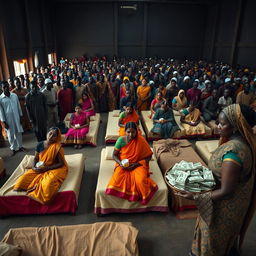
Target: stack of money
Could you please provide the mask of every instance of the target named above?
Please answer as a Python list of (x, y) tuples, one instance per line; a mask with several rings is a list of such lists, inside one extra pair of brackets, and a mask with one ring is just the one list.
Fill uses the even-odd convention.
[(210, 190), (215, 186), (215, 182), (214, 177), (211, 170), (201, 165), (201, 163), (199, 163), (187, 162), (183, 160), (180, 162), (175, 164), (171, 169), (167, 171), (166, 175), (166, 179), (169, 184), (180, 190), (192, 192), (201, 192), (205, 191)]

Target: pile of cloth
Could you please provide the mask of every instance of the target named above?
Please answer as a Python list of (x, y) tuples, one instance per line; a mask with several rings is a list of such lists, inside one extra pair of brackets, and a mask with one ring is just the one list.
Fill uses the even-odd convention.
[(212, 189), (216, 185), (212, 171), (204, 166), (200, 163), (187, 162), (182, 160), (178, 163), (177, 163), (170, 169), (166, 172), (166, 179), (169, 184), (179, 190), (191, 192), (199, 192), (208, 191)]

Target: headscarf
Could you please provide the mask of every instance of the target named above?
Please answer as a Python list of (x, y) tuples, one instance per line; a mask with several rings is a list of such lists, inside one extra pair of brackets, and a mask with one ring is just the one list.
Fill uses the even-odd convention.
[[(185, 108), (187, 105), (187, 99), (185, 95), (185, 92), (182, 88), (181, 90), (179, 90), (178, 94), (175, 98), (177, 102), (178, 106), (178, 108)], [(184, 95), (183, 99), (180, 98), (180, 95), (183, 91)]]
[[(242, 227), (240, 232), (239, 247), (241, 247), (245, 236), (245, 234), (251, 220), (252, 220), (254, 213), (256, 209), (256, 182), (255, 178), (256, 166), (256, 159), (255, 155), (256, 149), (256, 142), (252, 127), (250, 126), (243, 115), (239, 104), (232, 104), (223, 109), (222, 111), (225, 115), (230, 123), (234, 128), (236, 130), (238, 130), (241, 135), (247, 142), (251, 149), (252, 153), (252, 161), (253, 165), (252, 175), (254, 180), (254, 184), (252, 194), (249, 207), (245, 217), (245, 220)], [(223, 139), (220, 139), (220, 145), (223, 144), (221, 141)]]

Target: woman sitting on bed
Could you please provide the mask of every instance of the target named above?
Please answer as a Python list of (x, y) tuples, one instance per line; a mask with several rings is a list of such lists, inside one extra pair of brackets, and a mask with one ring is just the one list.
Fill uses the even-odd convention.
[(180, 120), (184, 129), (185, 129), (186, 135), (191, 136), (200, 135), (204, 135), (205, 133), (205, 127), (203, 123), (201, 121), (201, 112), (196, 107), (194, 102), (190, 102), (189, 107), (184, 109), (180, 112), (181, 114), (181, 118)]
[(86, 140), (86, 136), (89, 131), (89, 119), (86, 113), (82, 111), (82, 106), (78, 103), (75, 108), (75, 113), (72, 114), (70, 120), (71, 118), (71, 127), (65, 135), (65, 143), (68, 144), (74, 144), (74, 148), (77, 149), (81, 149), (83, 144), (85, 144)]
[(168, 107), (168, 103), (166, 101), (162, 101), (160, 105), (161, 107), (158, 109), (156, 111), (153, 118), (154, 125), (151, 132), (159, 135), (165, 139), (168, 138), (172, 138), (172, 137), (177, 130), (179, 130), (179, 128), (174, 118), (173, 111)]
[(145, 205), (148, 203), (158, 189), (157, 184), (153, 180), (149, 178), (149, 162), (152, 156), (152, 152), (149, 145), (146, 140), (142, 136), (138, 134), (137, 130), (137, 126), (135, 122), (130, 122), (125, 125), (125, 129), (126, 135), (118, 138), (115, 147), (113, 154), (113, 158), (116, 162), (116, 164), (113, 175), (108, 185), (106, 190), (106, 194), (111, 195), (131, 201), (138, 201), (140, 204)]
[[(126, 111), (121, 112), (119, 116), (118, 126), (120, 127), (119, 130), (119, 136), (125, 136), (126, 132), (125, 131), (125, 125), (129, 122), (133, 122), (137, 124), (137, 127), (139, 124), (139, 118), (140, 118), (136, 111), (134, 109), (131, 103), (127, 103), (125, 110)], [(139, 128), (138, 129), (141, 136), (141, 130), (140, 132)]]
[(16, 183), (13, 189), (16, 191), (27, 191), (27, 196), (37, 201), (42, 204), (49, 204), (55, 196), (66, 177), (68, 172), (68, 166), (65, 160), (64, 155), (64, 151), (61, 145), (61, 133), (59, 129), (53, 126), (48, 132), (46, 141), (42, 141), (37, 144), (35, 156), (32, 169), (30, 169), (19, 178)]

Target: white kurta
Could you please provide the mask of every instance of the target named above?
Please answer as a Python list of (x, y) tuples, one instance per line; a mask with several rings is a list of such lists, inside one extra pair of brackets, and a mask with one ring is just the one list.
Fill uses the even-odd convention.
[(20, 122), (20, 117), (22, 116), (22, 112), (18, 98), (19, 97), (15, 94), (11, 92), (9, 97), (7, 97), (3, 92), (0, 96), (0, 119), (2, 122), (6, 122), (9, 126), (8, 132), (12, 135), (16, 133), (21, 133), (24, 131)]

